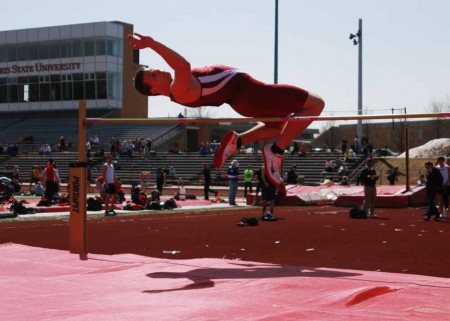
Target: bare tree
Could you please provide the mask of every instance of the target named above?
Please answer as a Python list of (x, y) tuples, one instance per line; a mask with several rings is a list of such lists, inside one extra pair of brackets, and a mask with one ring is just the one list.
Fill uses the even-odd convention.
[(339, 145), (341, 137), (340, 132), (340, 127), (336, 125), (336, 121), (334, 120), (330, 120), (332, 121), (327, 121), (323, 127), (322, 128), (323, 136), (323, 140), (324, 144), (332, 150), (336, 149)]
[[(426, 108), (426, 111), (430, 113), (446, 113), (450, 112), (450, 99), (448, 93), (445, 99), (439, 100), (434, 100), (436, 99), (431, 100), (429, 107)], [(446, 121), (441, 118), (436, 118), (433, 120), (432, 133), (432, 137), (436, 139), (440, 138), (445, 136), (446, 127), (445, 125)]]
[(199, 107), (195, 108), (190, 108), (187, 113), (188, 115), (188, 117), (197, 118), (214, 118), (214, 115), (213, 108), (209, 107)]

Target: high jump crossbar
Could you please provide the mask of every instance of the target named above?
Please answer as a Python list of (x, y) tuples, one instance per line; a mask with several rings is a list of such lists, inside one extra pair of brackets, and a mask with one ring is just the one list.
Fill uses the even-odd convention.
[(86, 118), (86, 123), (106, 123), (113, 124), (122, 123), (126, 124), (135, 123), (139, 123), (143, 124), (150, 123), (202, 123), (237, 123), (262, 122), (311, 121), (341, 121), (364, 120), (400, 119), (406, 119), (445, 118), (450, 118), (450, 113), (421, 113), (417, 114), (401, 114), (395, 115), (391, 114), (369, 115), (358, 115), (336, 116), (306, 116), (284, 117), (273, 117), (251, 118)]

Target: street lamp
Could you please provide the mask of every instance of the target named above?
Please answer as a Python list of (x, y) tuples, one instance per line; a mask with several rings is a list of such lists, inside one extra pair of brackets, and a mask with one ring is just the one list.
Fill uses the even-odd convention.
[(274, 58), (274, 84), (277, 84), (278, 82), (278, 0), (275, 0), (275, 39)]
[[(362, 19), (359, 19), (359, 31), (355, 34), (350, 33), (349, 39), (353, 41), (353, 45), (358, 45), (359, 49), (358, 70), (358, 111), (357, 109), (358, 115), (362, 115)], [(357, 132), (358, 142), (361, 143), (362, 131), (362, 121), (360, 118), (357, 123)]]

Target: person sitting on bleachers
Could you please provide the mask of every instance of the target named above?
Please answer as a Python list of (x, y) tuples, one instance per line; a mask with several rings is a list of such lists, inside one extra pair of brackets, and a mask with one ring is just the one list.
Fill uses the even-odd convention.
[(208, 154), (207, 149), (204, 143), (202, 142), (200, 143), (199, 154), (202, 155), (206, 155)]
[(354, 150), (352, 149), (350, 149), (350, 161), (351, 163), (355, 163), (356, 161), (356, 154)]
[(65, 151), (66, 147), (65, 140), (63, 136), (62, 136), (58, 139), (58, 143), (57, 143), (59, 151)]
[(325, 171), (327, 172), (331, 172), (335, 169), (335, 165), (331, 159), (327, 159), (329, 160), (326, 160), (325, 165)]
[(52, 150), (51, 149), (50, 145), (48, 144), (47, 143), (44, 147), (44, 155), (51, 155)]
[(92, 143), (94, 148), (98, 148), (98, 147), (100, 144), (100, 140), (98, 136), (96, 135), (95, 134), (92, 140)]

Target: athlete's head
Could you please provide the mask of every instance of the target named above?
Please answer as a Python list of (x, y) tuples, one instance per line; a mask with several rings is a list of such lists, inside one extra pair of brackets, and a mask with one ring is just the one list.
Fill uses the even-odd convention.
[(134, 79), (134, 85), (136, 89), (142, 94), (148, 96), (155, 96), (159, 95), (164, 94), (169, 90), (172, 79), (170, 73), (159, 70), (142, 67), (136, 72)]

